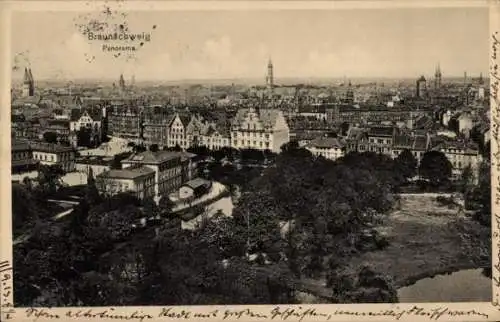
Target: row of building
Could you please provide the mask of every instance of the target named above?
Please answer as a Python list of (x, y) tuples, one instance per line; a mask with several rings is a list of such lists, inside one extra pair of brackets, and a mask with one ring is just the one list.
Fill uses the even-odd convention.
[(453, 166), (453, 174), (456, 176), (460, 175), (467, 166), (477, 170), (482, 160), (478, 144), (470, 140), (453, 138), (441, 135), (419, 134), (407, 132), (395, 127), (376, 126), (367, 128), (351, 127), (345, 136), (330, 137), (324, 136), (318, 137), (312, 140), (304, 141), (300, 142), (302, 146), (308, 150), (315, 156), (320, 156), (331, 160), (335, 160), (351, 152), (371, 152), (384, 154), (392, 158), (396, 158), (403, 150), (409, 150), (414, 156), (418, 165), (426, 152), (433, 150), (440, 151), (446, 156)]
[(122, 169), (110, 169), (114, 157), (106, 157), (90, 156), (78, 157), (75, 148), (49, 143), (32, 143), (25, 141), (13, 141), (11, 148), (11, 165), (13, 173), (35, 170), (38, 164), (50, 166), (59, 165), (66, 172), (76, 171), (88, 174), (91, 170), (96, 177), (96, 181), (99, 191), (104, 194), (113, 195), (122, 192), (131, 192), (141, 199), (150, 197), (157, 199), (170, 193), (198, 177), (198, 168), (196, 155), (185, 152), (160, 151), (154, 152), (148, 151), (132, 155), (121, 161)]

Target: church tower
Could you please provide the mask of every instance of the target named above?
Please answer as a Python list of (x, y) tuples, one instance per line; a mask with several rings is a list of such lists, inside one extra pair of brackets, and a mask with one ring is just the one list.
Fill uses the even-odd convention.
[(123, 74), (120, 75), (119, 84), (119, 89), (122, 91), (126, 90), (125, 89), (125, 81), (123, 75)]
[(272, 95), (274, 87), (274, 86), (273, 65), (271, 59), (269, 59), (267, 67), (267, 71), (266, 84), (267, 90), (269, 95)]
[(345, 100), (347, 104), (354, 104), (354, 92), (352, 88), (352, 84), (350, 80), (349, 79), (348, 88), (346, 92), (346, 95)]
[(34, 96), (34, 82), (33, 77), (31, 71), (31, 69), (25, 68), (24, 76), (23, 80), (22, 95), (23, 97), (27, 97)]
[(441, 84), (442, 76), (440, 66), (440, 64), (438, 64), (435, 71), (435, 82), (434, 86), (436, 90), (437, 89), (441, 88)]

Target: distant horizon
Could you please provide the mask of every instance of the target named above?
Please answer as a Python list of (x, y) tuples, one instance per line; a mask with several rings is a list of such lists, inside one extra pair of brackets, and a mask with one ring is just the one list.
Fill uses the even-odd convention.
[[(36, 12), (16, 11), (12, 16), (11, 53), (14, 79), (21, 78), (25, 67), (32, 67), (34, 79), (118, 79), (120, 73), (129, 76), (135, 74), (136, 79), (171, 82), (198, 80), (258, 79), (265, 82), (268, 59), (273, 61), (275, 79), (304, 78), (359, 78), (368, 75), (372, 78), (388, 78), (409, 79), (423, 75), (431, 78), (438, 65), (447, 77), (462, 77), (464, 70), (479, 75), (489, 73), (489, 11), (486, 7), (423, 8), (332, 10), (180, 11), (135, 11), (110, 16), (100, 13), (41, 11)], [(125, 28), (128, 35), (141, 36), (143, 40), (99, 40), (96, 35), (112, 34)], [(107, 46), (125, 48), (134, 47), (135, 50), (107, 51)], [(105, 25), (104, 31), (95, 26), (95, 21)]]
[[(362, 80), (366, 81), (387, 80), (417, 80), (421, 75), (416, 76), (393, 77), (389, 76), (371, 76), (349, 77), (338, 77), (334, 76), (330, 77), (324, 76), (306, 76), (274, 77), (274, 85), (280, 85), (280, 80), (284, 81), (297, 80), (313, 80), (346, 81)], [(256, 82), (259, 84), (265, 85), (265, 79), (261, 79), (256, 77), (237, 77), (235, 78), (195, 78), (173, 79), (135, 79), (135, 83), (148, 82), (167, 83), (190, 82), (208, 82), (212, 81), (217, 82), (241, 81), (248, 82)], [(34, 75), (35, 82), (62, 82), (95, 81), (107, 82), (114, 83), (118, 82), (120, 74), (116, 78), (84, 77), (67, 79), (55, 78), (41, 78), (37, 79)], [(463, 75), (457, 76), (442, 76), (441, 80), (454, 79), (464, 79)], [(477, 74), (467, 74), (467, 79), (477, 79), (481, 77), (481, 73)], [(125, 84), (130, 83), (130, 77), (124, 74)], [(18, 77), (11, 79), (16, 82), (22, 81), (24, 79)], [(482, 74), (482, 79), (487, 80), (490, 78), (488, 74), (486, 75)], [(427, 82), (436, 78), (430, 76), (426, 78)]]

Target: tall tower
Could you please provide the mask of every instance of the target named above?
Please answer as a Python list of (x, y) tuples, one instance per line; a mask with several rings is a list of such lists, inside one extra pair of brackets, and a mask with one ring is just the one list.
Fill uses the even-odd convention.
[(25, 68), (24, 76), (23, 80), (22, 95), (23, 97), (27, 97), (34, 96), (34, 80), (31, 71), (31, 69)]
[(274, 86), (273, 65), (271, 59), (269, 59), (267, 67), (266, 88), (267, 87), (268, 93), (270, 96), (273, 92)]
[(442, 76), (441, 72), (440, 65), (438, 62), (438, 64), (435, 71), (435, 81), (434, 85), (435, 89), (439, 89), (441, 86), (441, 80)]
[(119, 82), (119, 86), (120, 90), (123, 90), (121, 91), (125, 90), (125, 81), (122, 73), (120, 76)]
[(468, 84), (467, 83), (467, 73), (468, 72), (464, 71), (464, 85)]
[(352, 84), (349, 80), (348, 87), (346, 94), (346, 103), (349, 104), (353, 104), (354, 102), (354, 93), (352, 88)]
[(416, 96), (420, 98), (422, 98), (425, 96), (426, 92), (426, 80), (424, 76), (423, 75), (417, 80), (416, 85)]

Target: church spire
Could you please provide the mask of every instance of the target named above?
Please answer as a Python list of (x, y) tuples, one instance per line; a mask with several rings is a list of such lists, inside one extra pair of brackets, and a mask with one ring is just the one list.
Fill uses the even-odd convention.
[(30, 82), (30, 76), (28, 70), (29, 69), (25, 67), (23, 82), (25, 84), (31, 83)]

